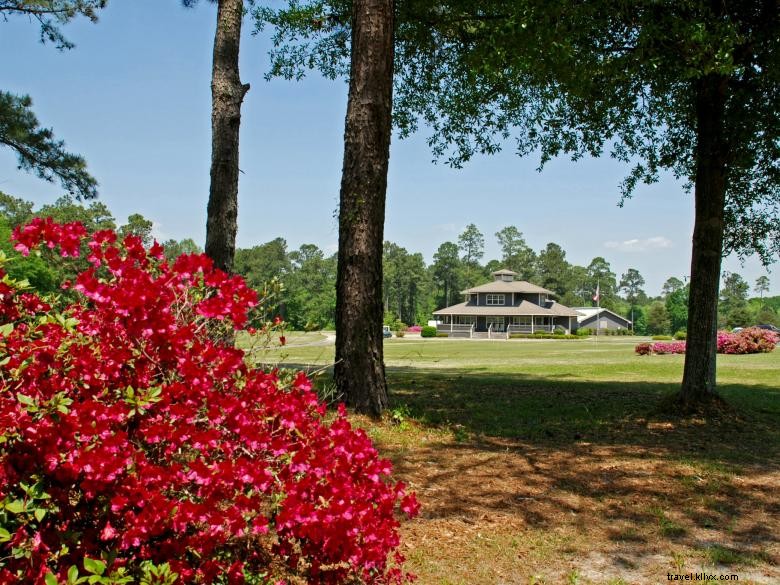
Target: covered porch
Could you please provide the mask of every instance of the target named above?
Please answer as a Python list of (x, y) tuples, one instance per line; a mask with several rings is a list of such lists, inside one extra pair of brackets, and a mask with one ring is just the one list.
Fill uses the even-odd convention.
[(562, 328), (570, 334), (576, 321), (573, 317), (560, 317), (544, 315), (524, 316), (501, 316), (445, 315), (441, 315), (441, 322), (437, 324), (437, 332), (466, 337), (473, 337), (474, 333), (503, 334), (506, 338), (512, 333), (525, 333), (532, 334), (538, 331), (552, 333), (557, 326)]

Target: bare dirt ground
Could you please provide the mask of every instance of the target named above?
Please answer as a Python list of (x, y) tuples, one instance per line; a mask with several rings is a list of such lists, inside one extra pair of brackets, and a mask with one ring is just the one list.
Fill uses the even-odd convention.
[[(569, 446), (539, 445), (504, 439), (464, 440), (422, 432), (417, 437), (420, 443), (386, 441), (383, 450), (395, 460), (397, 476), (416, 490), (423, 507), (421, 517), (404, 525), (404, 552), (421, 584), (453, 585), (460, 584), (597, 583), (613, 584), (666, 583), (675, 574), (737, 575), (740, 583), (780, 584), (780, 471), (776, 465), (733, 466), (689, 460), (661, 442), (655, 448), (642, 445), (595, 445), (582, 441)], [(651, 424), (644, 432), (666, 434), (666, 439), (685, 440), (694, 429), (653, 429)]]

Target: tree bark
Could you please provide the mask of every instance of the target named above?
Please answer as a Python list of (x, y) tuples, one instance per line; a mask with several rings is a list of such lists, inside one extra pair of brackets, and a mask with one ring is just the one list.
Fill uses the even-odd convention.
[(237, 230), (239, 156), (239, 132), (242, 102), (250, 86), (241, 83), (239, 72), (239, 56), (241, 29), (243, 14), (243, 0), (219, 0), (216, 30), (214, 44), (211, 88), (212, 92), (212, 151), (205, 251), (218, 267), (227, 272), (232, 271)]
[(351, 71), (345, 129), (345, 146), (340, 195), (336, 322), (336, 361), (334, 375), (338, 390), (356, 411), (377, 416), (388, 406), (387, 387), (383, 360), (382, 311), (382, 250), (391, 125), (393, 66), (394, 19), (393, 0), (354, 0), (352, 17)]
[(695, 193), (695, 218), (692, 250), (686, 356), (680, 399), (684, 409), (690, 410), (713, 399), (716, 395), (717, 313), (724, 231), (724, 218), (728, 145), (724, 130), (727, 81), (725, 77), (711, 74), (696, 82), (696, 127), (697, 131)]

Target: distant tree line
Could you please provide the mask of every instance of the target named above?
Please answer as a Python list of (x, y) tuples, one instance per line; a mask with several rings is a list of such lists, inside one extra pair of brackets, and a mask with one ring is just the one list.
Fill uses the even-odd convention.
[[(426, 324), (435, 310), (460, 302), (462, 290), (489, 281), (494, 270), (508, 268), (518, 273), (518, 277), (553, 291), (560, 303), (571, 307), (596, 305), (592, 298), (598, 285), (601, 306), (632, 320), (637, 334), (668, 334), (686, 330), (688, 315), (688, 287), (685, 281), (673, 276), (664, 283), (660, 296), (649, 296), (644, 288), (645, 280), (637, 269), (629, 268), (619, 278), (605, 258), (597, 256), (586, 266), (571, 264), (560, 244), (551, 242), (538, 252), (532, 249), (516, 226), (507, 226), (494, 234), (501, 251), (501, 257), (482, 263), (486, 238), (476, 225), (470, 223), (456, 240), (440, 243), (429, 265), (420, 252), (412, 252), (394, 242), (384, 241), (382, 299), (386, 324)], [(275, 279), (282, 285), (282, 291), (271, 310), (283, 316), (295, 330), (331, 329), (335, 327), (337, 256), (309, 243), (291, 250), (283, 237), (262, 244), (236, 250), (234, 270), (245, 277), (251, 287), (261, 290)], [(0, 192), (0, 249), (15, 260), (9, 264), (9, 272), (13, 278), (26, 278), (38, 291), (54, 293), (68, 276), (65, 263), (53, 267), (36, 257), (23, 258), (16, 253), (9, 241), (11, 230), (37, 216), (50, 216), (61, 222), (82, 221), (90, 231), (114, 228), (120, 235), (135, 234), (148, 245), (153, 241), (153, 222), (140, 214), (131, 214), (123, 225), (119, 223), (105, 204), (98, 201), (80, 203), (67, 194), (54, 202), (36, 209), (33, 203)], [(771, 282), (767, 276), (759, 277), (752, 288), (739, 274), (726, 272), (723, 277), (719, 306), (719, 326), (731, 328), (761, 323), (780, 324), (780, 296), (766, 297)], [(192, 239), (162, 241), (167, 258), (173, 259), (184, 253), (199, 253), (204, 250)]]

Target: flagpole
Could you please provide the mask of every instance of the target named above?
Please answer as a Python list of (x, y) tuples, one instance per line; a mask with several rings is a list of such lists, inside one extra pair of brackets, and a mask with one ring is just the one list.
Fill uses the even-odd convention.
[(601, 324), (600, 313), (600, 279), (597, 278), (597, 289), (596, 293), (597, 307), (598, 311), (597, 312), (597, 340), (600, 335)]

